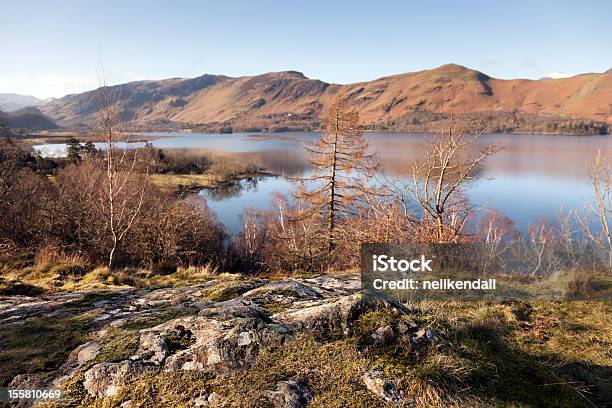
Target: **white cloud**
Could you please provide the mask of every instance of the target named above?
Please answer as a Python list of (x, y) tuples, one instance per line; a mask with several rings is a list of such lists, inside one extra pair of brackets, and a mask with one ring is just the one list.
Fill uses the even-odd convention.
[(553, 79), (558, 79), (567, 78), (575, 76), (575, 74), (559, 72), (553, 72), (548, 74), (544, 77), (548, 78)]

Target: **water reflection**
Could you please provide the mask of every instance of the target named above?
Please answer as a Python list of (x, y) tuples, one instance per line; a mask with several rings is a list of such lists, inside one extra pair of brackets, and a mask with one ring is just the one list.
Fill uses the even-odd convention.
[(265, 177), (254, 177), (236, 181), (231, 181), (223, 184), (216, 188), (207, 189), (202, 191), (203, 195), (205, 195), (207, 199), (214, 201), (221, 201), (233, 198), (238, 197), (246, 191), (255, 190), (257, 189), (258, 183), (265, 179)]
[[(484, 134), (474, 149), (492, 143), (505, 146), (504, 150), (484, 162), (477, 170), (477, 180), (471, 183), (467, 191), (468, 197), (475, 203), (486, 204), (488, 208), (496, 208), (511, 217), (519, 228), (524, 230), (530, 221), (536, 221), (545, 216), (553, 218), (560, 209), (582, 208), (592, 194), (587, 180), (586, 163), (600, 147), (607, 156), (612, 155), (612, 136), (575, 136), (520, 134)], [(304, 155), (303, 144), (314, 142), (320, 135), (315, 132), (288, 132), (277, 134), (236, 133), (228, 135), (221, 135), (178, 133), (154, 133), (144, 134), (155, 147), (166, 149), (185, 149), (192, 152), (206, 152), (230, 154), (242, 163), (251, 163), (275, 173), (289, 176), (306, 175), (310, 170)], [(288, 194), (292, 187), (283, 177), (270, 177), (251, 181), (245, 180), (219, 190), (202, 192), (209, 200), (209, 205), (218, 215), (221, 221), (233, 232), (239, 229), (240, 214), (248, 207), (263, 209), (271, 206), (270, 193), (277, 192)], [(372, 132), (367, 134), (371, 150), (377, 153), (385, 173), (385, 177), (405, 179), (411, 174), (410, 162), (423, 156), (427, 135), (415, 133), (380, 133)], [(37, 149), (61, 150), (61, 145), (39, 145)]]

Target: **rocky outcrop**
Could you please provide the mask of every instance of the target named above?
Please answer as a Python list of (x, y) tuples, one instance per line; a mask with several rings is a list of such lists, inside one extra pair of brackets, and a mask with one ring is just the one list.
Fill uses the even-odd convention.
[(142, 363), (127, 360), (117, 363), (110, 363), (106, 362), (95, 365), (85, 373), (85, 378), (83, 383), (84, 387), (89, 394), (97, 398), (112, 397), (117, 394), (121, 385), (130, 377), (150, 370), (151, 369)]
[(265, 394), (272, 404), (277, 408), (302, 408), (307, 406), (312, 399), (312, 397), (307, 380), (301, 377), (295, 377), (286, 381), (281, 381), (277, 383), (276, 390), (266, 392)]
[[(41, 312), (62, 315), (85, 312), (92, 316), (92, 327), (98, 340), (86, 343), (75, 349), (60, 368), (52, 372), (20, 375), (14, 378), (11, 386), (46, 387), (61, 387), (80, 372), (83, 376), (82, 385), (90, 396), (96, 398), (116, 397), (126, 382), (145, 373), (154, 374), (189, 371), (197, 371), (216, 376), (229, 374), (251, 367), (265, 347), (279, 347), (302, 332), (311, 332), (317, 337), (334, 335), (341, 336), (354, 334), (360, 316), (369, 312), (386, 312), (397, 316), (396, 323), (381, 326), (363, 338), (363, 351), (387, 346), (401, 338), (407, 339), (416, 351), (430, 345), (442, 347), (448, 344), (430, 329), (422, 329), (405, 317), (407, 311), (401, 304), (389, 299), (367, 296), (359, 291), (359, 281), (353, 278), (342, 279), (324, 276), (311, 279), (291, 279), (276, 281), (259, 280), (255, 286), (240, 279), (212, 282), (192, 287), (125, 291), (107, 294), (100, 299), (89, 301), (81, 295), (32, 301)], [(99, 355), (109, 333), (138, 319), (149, 318), (169, 313), (174, 316), (163, 323), (140, 330), (134, 353), (121, 361), (104, 361)], [(291, 408), (306, 407), (314, 399), (306, 377), (294, 376), (276, 383), (276, 387), (263, 393), (273, 406)], [(364, 386), (379, 397), (396, 405), (405, 400), (393, 381), (383, 378), (379, 372), (368, 372), (363, 377)], [(194, 405), (204, 407), (223, 406), (223, 396), (208, 392), (194, 400)], [(213, 293), (218, 287), (234, 297), (223, 301), (206, 300), (205, 294)], [(4, 306), (5, 318), (10, 317), (6, 310), (22, 313), (28, 308), (13, 304)], [(66, 300), (62, 309), (60, 299)]]
[(362, 376), (362, 380), (366, 388), (375, 395), (393, 406), (400, 407), (405, 407), (409, 406), (407, 401), (402, 392), (398, 390), (397, 384), (392, 380), (385, 378), (383, 371), (368, 371)]
[(406, 311), (403, 306), (391, 300), (367, 296), (361, 293), (356, 294), (344, 296), (336, 299), (326, 300), (320, 302), (300, 303), (298, 308), (293, 308), (274, 315), (273, 314), (272, 318), (296, 330), (302, 330), (304, 329), (330, 332), (340, 330), (345, 334), (350, 333), (353, 322), (362, 314), (368, 311), (379, 310), (392, 310), (402, 314)]

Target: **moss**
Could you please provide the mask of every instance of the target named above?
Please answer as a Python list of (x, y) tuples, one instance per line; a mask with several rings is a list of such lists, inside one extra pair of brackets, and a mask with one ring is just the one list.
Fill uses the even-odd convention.
[(234, 299), (251, 290), (257, 286), (254, 284), (249, 284), (242, 282), (229, 282), (213, 286), (202, 291), (202, 299), (211, 301), (220, 302)]
[(292, 308), (292, 304), (285, 304), (278, 302), (270, 301), (268, 302), (264, 301), (260, 301), (259, 300), (258, 305), (264, 308), (269, 312), (267, 313), (274, 314), (279, 313), (289, 309)]
[(138, 330), (133, 329), (113, 328), (108, 332), (104, 338), (100, 352), (96, 358), (94, 363), (107, 362), (117, 362), (125, 360), (136, 353), (138, 347), (139, 337)]
[(164, 338), (167, 344), (170, 355), (179, 351), (187, 349), (195, 343), (195, 339), (190, 333), (182, 332), (177, 332), (169, 335)]
[(102, 362), (118, 362), (127, 359), (137, 352), (140, 335), (140, 330), (150, 328), (164, 323), (170, 320), (196, 313), (197, 309), (187, 308), (180, 310), (171, 310), (157, 314), (133, 320), (128, 322), (122, 326), (113, 328), (108, 331), (103, 340), (101, 349), (99, 354), (94, 361), (97, 363)]
[(17, 374), (45, 371), (50, 371), (58, 368), (64, 362), (71, 351), (79, 345), (85, 343), (89, 338), (88, 333), (92, 325), (92, 315), (78, 315), (69, 317), (50, 320), (45, 318), (29, 319), (22, 324), (8, 326), (0, 329), (0, 344), (2, 348), (0, 355), (0, 386), (5, 386)]

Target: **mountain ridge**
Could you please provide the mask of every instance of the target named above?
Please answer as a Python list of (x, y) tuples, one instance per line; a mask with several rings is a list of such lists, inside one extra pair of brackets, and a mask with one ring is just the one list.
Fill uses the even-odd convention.
[[(377, 79), (349, 84), (335, 84), (309, 78), (299, 71), (280, 71), (251, 76), (235, 77), (207, 74), (193, 78), (156, 80), (131, 82), (109, 87), (116, 95), (122, 119), (133, 125), (145, 126), (160, 123), (194, 126), (223, 125), (241, 129), (299, 125), (318, 126), (323, 110), (337, 98), (348, 98), (359, 112), (364, 125), (379, 126), (389, 123), (403, 122), (416, 115), (420, 117), (451, 112), (461, 114), (516, 114), (578, 119), (612, 124), (612, 73), (588, 74), (553, 80), (497, 79), (478, 71), (456, 64), (446, 64), (433, 69), (386, 76)], [(97, 110), (96, 90), (47, 101), (40, 106), (42, 112), (63, 126), (77, 126), (90, 124)]]
[(28, 106), (36, 106), (43, 102), (43, 100), (37, 98), (29, 95), (24, 95), (13, 93), (0, 93), (0, 110), (6, 112), (12, 112)]

